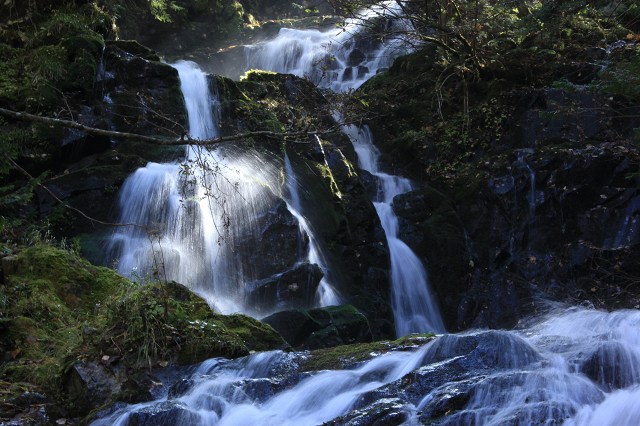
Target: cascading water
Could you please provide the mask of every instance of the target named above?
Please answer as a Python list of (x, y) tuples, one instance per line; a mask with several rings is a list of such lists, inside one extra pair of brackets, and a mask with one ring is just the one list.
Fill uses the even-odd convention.
[(309, 263), (318, 265), (321, 269), (324, 275), (320, 282), (316, 295), (316, 303), (320, 306), (329, 306), (341, 304), (341, 300), (335, 289), (330, 283), (328, 277), (330, 273), (327, 263), (308, 221), (302, 214), (302, 208), (299, 191), (299, 186), (295, 173), (288, 155), (285, 152), (284, 164), (284, 168), (288, 197), (287, 206), (289, 211), (295, 216), (298, 221), (301, 233), (307, 235), (309, 242), (309, 252), (307, 258)]
[[(398, 1), (386, 1), (357, 14), (354, 18), (347, 20), (340, 29), (318, 30), (305, 30), (282, 28), (277, 37), (264, 43), (246, 47), (247, 69), (261, 69), (283, 73), (289, 73), (308, 78), (317, 85), (341, 92), (358, 87), (381, 70), (390, 67), (394, 59), (408, 51), (407, 44), (401, 34), (410, 33), (411, 24), (402, 18), (402, 7)], [(387, 37), (382, 40), (371, 35), (367, 29), (376, 26), (386, 26)]]
[[(380, 355), (349, 370), (300, 373), (298, 367), (309, 355), (305, 353), (263, 353), (232, 361), (217, 359), (207, 361), (196, 368), (189, 377), (166, 390), (164, 397), (156, 401), (123, 407), (95, 422), (96, 426), (153, 424), (226, 425), (315, 425), (334, 420), (335, 424), (419, 424), (462, 425), (543, 424), (634, 426), (640, 424), (640, 311), (599, 312), (592, 309), (561, 309), (518, 331), (476, 331), (463, 334), (440, 336), (414, 352), (398, 351)], [(417, 275), (407, 278), (392, 273), (394, 282), (406, 282), (407, 289), (394, 289), (394, 307), (400, 335), (414, 328), (443, 330), (435, 305), (425, 310), (429, 297), (425, 270), (415, 256), (397, 237), (397, 221), (390, 204), (395, 195), (411, 189), (406, 179), (381, 173), (377, 167), (377, 151), (372, 144), (368, 129), (347, 126), (343, 129), (352, 139), (362, 167), (377, 176), (381, 187), (375, 202), (389, 242), (393, 263), (404, 271), (418, 271)], [(160, 181), (155, 190), (172, 194), (175, 184), (171, 177), (179, 165), (147, 165), (148, 179)], [(287, 200), (290, 210), (299, 212), (299, 197), (292, 165), (285, 161)], [(180, 202), (165, 195), (165, 204)], [(536, 193), (532, 176), (531, 202)], [(172, 170), (168, 177), (161, 170), (165, 167)], [(153, 176), (163, 173), (162, 180)]]
[(256, 354), (237, 361), (214, 359), (199, 365), (190, 377), (175, 386), (161, 400), (126, 407), (96, 422), (96, 426), (150, 424), (227, 425), (317, 425), (345, 415), (355, 421), (339, 420), (334, 424), (371, 424), (371, 419), (395, 419), (385, 424), (491, 425), (514, 424), (551, 424), (636, 426), (640, 418), (640, 407), (637, 399), (640, 393), (640, 312), (630, 311), (611, 313), (575, 309), (552, 316), (519, 332), (495, 331), (479, 331), (458, 335), (441, 336), (414, 352), (398, 351), (379, 356), (350, 370), (316, 372), (307, 376), (297, 373), (298, 365), (308, 355), (277, 352)]
[[(259, 242), (264, 223), (264, 216), (278, 204), (280, 166), (276, 160), (250, 149), (227, 146), (212, 150), (196, 147), (187, 148), (184, 161), (164, 164), (151, 163), (135, 172), (124, 184), (120, 194), (121, 222), (143, 224), (147, 228), (122, 229), (113, 235), (109, 249), (118, 262), (118, 270), (125, 275), (144, 278), (147, 274), (153, 274), (164, 280), (173, 280), (185, 284), (208, 300), (218, 310), (223, 313), (242, 312), (256, 316), (268, 314), (279, 306), (255, 307), (255, 300), (249, 301), (247, 284), (265, 279), (265, 268), (256, 260), (265, 257), (259, 251)], [(210, 93), (206, 76), (194, 63), (181, 61), (173, 65), (179, 73), (189, 119), (189, 133), (194, 140), (217, 137), (215, 98)], [(326, 280), (319, 289), (320, 303), (336, 303), (337, 298)], [(312, 245), (309, 261), (319, 263), (322, 268), (326, 268), (316, 247)], [(315, 240), (308, 225), (302, 225), (311, 242)], [(293, 213), (303, 220), (298, 211)]]
[[(247, 48), (248, 68), (258, 68), (307, 77), (319, 86), (330, 88), (335, 91), (344, 91), (356, 88), (379, 71), (390, 66), (395, 58), (407, 51), (407, 43), (399, 34), (408, 33), (412, 25), (402, 18), (402, 5), (395, 1), (386, 1), (364, 11), (347, 21), (339, 33), (334, 29), (325, 31), (313, 30), (281, 29), (277, 37), (267, 42)], [(426, 270), (419, 259), (407, 245), (398, 238), (398, 220), (391, 206), (393, 197), (412, 189), (407, 179), (379, 172), (377, 162), (378, 154), (367, 128), (361, 129), (354, 126), (344, 126), (343, 130), (351, 139), (359, 156), (360, 167), (374, 174), (380, 182), (380, 191), (374, 204), (383, 225), (389, 246), (391, 261), (392, 304), (397, 335), (401, 336), (412, 332), (441, 331), (445, 330), (436, 302), (430, 293)], [(383, 41), (375, 43), (366, 30), (377, 23), (388, 26), (389, 36)]]
[(378, 193), (373, 201), (386, 235), (391, 259), (391, 274), (392, 304), (397, 336), (403, 336), (415, 332), (444, 332), (445, 328), (435, 299), (431, 293), (425, 268), (415, 254), (398, 236), (399, 228), (398, 219), (393, 210), (392, 204), (394, 196), (410, 191), (411, 185), (408, 179), (384, 173), (379, 170), (378, 164), (379, 152), (373, 144), (369, 128), (365, 126), (360, 128), (352, 125), (343, 126), (343, 131), (351, 140), (357, 154), (360, 168), (369, 172), (378, 179)]

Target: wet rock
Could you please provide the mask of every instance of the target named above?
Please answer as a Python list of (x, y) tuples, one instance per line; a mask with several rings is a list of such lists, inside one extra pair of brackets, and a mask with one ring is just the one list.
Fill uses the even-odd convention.
[(348, 67), (344, 69), (342, 77), (342, 81), (348, 81), (352, 80), (354, 76), (353, 69), (352, 67)]
[(351, 67), (355, 67), (362, 63), (365, 59), (366, 57), (363, 51), (357, 48), (354, 48), (349, 54), (347, 58), (347, 66)]
[(605, 59), (607, 55), (607, 51), (603, 48), (595, 47), (587, 47), (584, 52), (587, 57), (593, 60), (601, 60)]
[[(523, 146), (534, 147), (549, 144), (557, 144), (562, 141), (573, 142), (593, 137), (602, 132), (610, 125), (610, 117), (599, 112), (607, 109), (610, 103), (609, 99), (601, 95), (594, 94), (589, 91), (576, 88), (573, 92), (555, 88), (545, 90), (539, 93), (539, 101), (543, 107), (527, 111), (522, 117), (521, 127), (522, 131), (521, 135)], [(576, 109), (582, 112), (579, 114), (575, 114)]]
[(324, 424), (331, 425), (366, 426), (370, 425), (383, 426), (393, 426), (406, 424), (412, 417), (414, 409), (411, 405), (400, 399), (396, 398), (385, 398), (377, 401), (369, 406), (353, 411), (348, 414), (335, 419)]
[(302, 263), (289, 270), (258, 281), (251, 282), (246, 284), (245, 288), (248, 305), (259, 311), (264, 312), (272, 311), (280, 307), (294, 307), (307, 308), (313, 305), (315, 294), (323, 274), (319, 267), (314, 264)]
[(588, 377), (600, 385), (607, 392), (628, 387), (636, 383), (640, 380), (640, 372), (637, 367), (640, 363), (640, 358), (637, 353), (632, 350), (626, 345), (616, 342), (605, 342), (594, 350), (580, 365), (579, 369)]
[(123, 377), (118, 378), (106, 367), (98, 363), (90, 361), (78, 361), (72, 366), (65, 379), (65, 388), (69, 397), (80, 412), (86, 412), (107, 402), (122, 390)]
[[(200, 416), (184, 407), (177, 402), (172, 401), (156, 405), (143, 409), (134, 412), (129, 415), (125, 423), (126, 426), (151, 426), (165, 424), (197, 424), (200, 420)], [(222, 406), (217, 410), (213, 407), (206, 407), (214, 411), (221, 412)]]
[(363, 79), (370, 71), (368, 67), (364, 66), (358, 66), (357, 71), (357, 78), (359, 79)]
[(29, 392), (27, 391), (15, 397), (3, 400), (0, 404), (0, 424), (10, 426), (31, 426), (51, 424), (52, 420), (58, 418), (59, 414), (56, 409), (45, 395), (35, 392)]
[[(275, 205), (259, 219), (261, 231), (259, 241), (251, 248), (247, 247), (245, 251), (251, 251), (255, 250), (256, 254), (252, 261), (255, 269), (256, 277), (265, 278), (278, 273), (284, 273), (305, 257), (308, 250), (308, 239), (301, 233), (298, 221), (288, 210), (286, 204), (283, 200), (279, 200)], [(312, 282), (315, 277), (315, 272), (308, 277)], [(294, 283), (289, 279), (289, 285)], [(307, 271), (312, 273), (312, 268)], [(264, 253), (270, 253), (266, 257)], [(306, 286), (300, 283), (301, 287)], [(285, 281), (289, 278), (284, 277)]]
[(262, 321), (272, 326), (293, 348), (314, 349), (359, 342), (371, 341), (372, 337), (367, 318), (353, 306), (346, 305), (303, 310), (295, 310), (278, 312), (263, 319)]
[[(185, 129), (180, 125), (186, 122), (183, 100), (177, 71), (169, 65), (160, 61), (154, 52), (133, 41), (116, 41), (107, 43), (103, 56), (103, 74), (101, 80), (105, 103), (101, 104), (108, 121), (120, 131), (171, 136), (180, 136)], [(162, 115), (153, 112), (162, 111)], [(170, 121), (165, 117), (171, 117)]]

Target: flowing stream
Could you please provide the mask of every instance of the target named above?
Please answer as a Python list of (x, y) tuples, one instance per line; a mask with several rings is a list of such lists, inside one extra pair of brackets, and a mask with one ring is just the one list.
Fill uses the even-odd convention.
[[(521, 425), (544, 424), (634, 426), (640, 422), (640, 311), (605, 312), (561, 306), (513, 331), (481, 330), (439, 336), (418, 347), (394, 347), (388, 354), (370, 353), (371, 359), (344, 370), (303, 372), (308, 353), (261, 352), (238, 360), (212, 359), (194, 367), (187, 377), (164, 389), (164, 396), (153, 402), (115, 407), (93, 423), (97, 425), (286, 425), (351, 424)], [(137, 268), (144, 259), (155, 259), (159, 247), (171, 247), (171, 252), (162, 249), (162, 269), (156, 259), (146, 266), (179, 281), (197, 281), (187, 271), (207, 277), (201, 282), (233, 280), (214, 291), (228, 294), (229, 304), (239, 305), (242, 299), (231, 295), (250, 273), (243, 264), (232, 263), (239, 253), (232, 244), (251, 234), (252, 220), (248, 212), (264, 211), (280, 192), (270, 183), (282, 168), (285, 174), (286, 204), (310, 242), (305, 258), (324, 269), (328, 268), (316, 246), (311, 226), (302, 215), (296, 175), (287, 155), (283, 164), (275, 164), (251, 151), (227, 152), (187, 151), (187, 165), (199, 162), (218, 168), (216, 174), (183, 170), (185, 164), (150, 164), (136, 172), (125, 184), (122, 197), (123, 221), (177, 223), (183, 224), (152, 239), (143, 231), (114, 236), (113, 248), (121, 253), (119, 268), (125, 273)], [(379, 190), (374, 202), (386, 234), (392, 260), (393, 305), (398, 334), (428, 330), (445, 331), (430, 291), (426, 271), (417, 257), (398, 237), (398, 220), (392, 209), (393, 197), (412, 189), (409, 180), (380, 172), (377, 152), (367, 127), (343, 126), (344, 132), (351, 138), (359, 158), (360, 167), (378, 178)], [(256, 47), (251, 54), (262, 59), (279, 56), (283, 72), (307, 73), (318, 54), (313, 45), (326, 43), (325, 32), (294, 30), (282, 31), (276, 40)], [(344, 51), (339, 60), (342, 71), (320, 74), (317, 83), (340, 91), (358, 86), (359, 79), (345, 79)], [(279, 42), (296, 44), (290, 55), (267, 55)], [(194, 71), (192, 65), (177, 65), (184, 83), (199, 84), (184, 73)], [(240, 229), (224, 225), (228, 215), (244, 215)], [(243, 207), (235, 207), (234, 195), (239, 191), (235, 182), (243, 181), (241, 197)], [(211, 261), (188, 263), (196, 254)], [(193, 136), (209, 137), (210, 133), (191, 130)], [(366, 59), (381, 55), (379, 46)], [(224, 200), (220, 213), (213, 201)], [(348, 36), (341, 36), (342, 47), (348, 45)], [(372, 65), (366, 72), (374, 73), (378, 65)], [(234, 180), (224, 173), (231, 169)], [(312, 59), (303, 60), (306, 51)], [(213, 182), (214, 175), (224, 179)]]
[(274, 352), (255, 354), (239, 360), (211, 359), (195, 367), (190, 375), (165, 391), (165, 396), (159, 400), (125, 407), (95, 422), (95, 426), (152, 424), (225, 425), (316, 425), (338, 418), (334, 424), (372, 424), (374, 420), (386, 420), (390, 424), (412, 424), (463, 425), (545, 424), (634, 426), (640, 419), (640, 311), (625, 311), (610, 313), (577, 309), (558, 312), (519, 331), (475, 331), (457, 335), (443, 335), (413, 351), (398, 350), (379, 355), (348, 370), (299, 373), (299, 365), (304, 364), (307, 354)]
[(382, 172), (379, 168), (379, 152), (373, 144), (371, 132), (367, 126), (361, 127), (350, 125), (341, 127), (352, 141), (357, 154), (360, 168), (369, 172), (378, 179), (378, 189), (377, 194), (373, 202), (385, 232), (391, 259), (391, 276), (392, 304), (397, 336), (403, 336), (411, 333), (428, 332), (444, 332), (445, 328), (435, 298), (430, 289), (426, 270), (418, 257), (398, 236), (399, 229), (398, 218), (394, 212), (392, 204), (395, 196), (412, 190), (410, 180)]

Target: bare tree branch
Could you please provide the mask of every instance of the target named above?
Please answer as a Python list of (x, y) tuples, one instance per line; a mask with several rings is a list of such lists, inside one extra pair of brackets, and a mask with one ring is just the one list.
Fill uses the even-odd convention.
[[(133, 223), (114, 223), (106, 222), (90, 217), (82, 211), (66, 203), (57, 196), (46, 186), (40, 183), (35, 184), (41, 188), (50, 195), (50, 196), (64, 207), (77, 213), (83, 217), (93, 223), (98, 224), (116, 227), (126, 227), (131, 226), (141, 228), (149, 231), (151, 228), (147, 226)], [(12, 159), (8, 159), (9, 163), (18, 171), (30, 180), (35, 181), (35, 178)]]
[(0, 108), (0, 114), (6, 116), (25, 121), (37, 122), (52, 125), (76, 129), (94, 135), (120, 139), (134, 140), (151, 144), (164, 146), (187, 145), (209, 146), (224, 142), (246, 139), (252, 137), (260, 136), (299, 143), (308, 143), (297, 138), (306, 138), (309, 132), (291, 132), (253, 131), (203, 140), (199, 140), (193, 139), (185, 135), (178, 139), (174, 139), (150, 136), (134, 133), (114, 131), (96, 128), (84, 125), (78, 122), (42, 116)]

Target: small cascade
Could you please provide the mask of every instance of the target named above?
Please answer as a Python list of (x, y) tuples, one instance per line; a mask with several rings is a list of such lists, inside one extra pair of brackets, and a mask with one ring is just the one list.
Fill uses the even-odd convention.
[(329, 280), (330, 270), (308, 221), (302, 214), (302, 208), (299, 191), (299, 185), (289, 157), (285, 152), (284, 165), (285, 181), (288, 195), (287, 206), (288, 209), (298, 221), (300, 232), (308, 237), (309, 241), (309, 251), (307, 257), (309, 263), (318, 265), (324, 274), (321, 280), (316, 293), (316, 304), (319, 306), (325, 306), (338, 305), (342, 302), (335, 288), (330, 284)]
[[(401, 18), (402, 10), (401, 5), (395, 1), (386, 1), (362, 12), (347, 21), (340, 29), (318, 30), (305, 30), (282, 28), (276, 38), (263, 43), (246, 47), (247, 69), (261, 69), (283, 73), (289, 73), (308, 78), (318, 86), (341, 92), (358, 87), (378, 72), (391, 66), (395, 58), (408, 52), (408, 45), (400, 34), (410, 33), (411, 23)], [(387, 27), (388, 36), (382, 40), (377, 39), (368, 34), (367, 29), (381, 24)]]
[(178, 61), (171, 65), (177, 70), (180, 77), (181, 87), (187, 112), (189, 123), (189, 133), (191, 138), (198, 140), (202, 140), (218, 136), (218, 126), (216, 121), (217, 111), (214, 104), (214, 96), (207, 81), (206, 75), (194, 62), (188, 61)]
[(605, 238), (603, 244), (604, 248), (617, 249), (630, 246), (636, 243), (640, 240), (640, 215), (637, 214), (640, 212), (640, 197), (634, 197), (630, 202), (622, 214), (615, 218), (615, 232), (609, 238)]
[(202, 363), (186, 382), (192, 385), (180, 395), (169, 395), (161, 400), (127, 407), (106, 418), (93, 422), (94, 426), (143, 424), (142, 419), (152, 420), (148, 424), (187, 424), (191, 426), (210, 425), (313, 425), (321, 424), (345, 413), (366, 393), (401, 378), (419, 366), (427, 348), (414, 352), (394, 352), (375, 359), (354, 370), (320, 372), (288, 389), (291, 381), (297, 381), (295, 369), (283, 373), (281, 365), (287, 362), (289, 356), (281, 352), (259, 353), (238, 361), (230, 361), (215, 359)]
[(426, 270), (417, 256), (398, 236), (399, 228), (398, 219), (393, 210), (392, 203), (395, 196), (411, 190), (411, 182), (407, 179), (381, 172), (378, 166), (379, 152), (372, 142), (372, 136), (367, 126), (361, 128), (351, 125), (343, 127), (343, 132), (349, 136), (357, 154), (360, 168), (369, 172), (378, 178), (378, 193), (373, 202), (384, 229), (391, 257), (391, 273), (392, 305), (396, 327), (396, 336), (402, 336), (416, 332), (444, 332), (445, 330), (436, 301), (430, 289)]
[(640, 411), (637, 399), (640, 393), (640, 311), (624, 311), (609, 313), (590, 310), (572, 309), (561, 311), (520, 331), (477, 331), (456, 335), (442, 335), (413, 352), (395, 351), (378, 356), (351, 369), (300, 374), (297, 367), (309, 354), (273, 352), (256, 354), (237, 360), (211, 359), (199, 365), (191, 375), (167, 390), (165, 396), (156, 401), (122, 407), (113, 414), (94, 422), (94, 426), (152, 424), (225, 425), (316, 425), (339, 418), (336, 424), (371, 424), (372, 419), (395, 419), (392, 424), (422, 424), (457, 425), (545, 424), (634, 426), (640, 423)]

